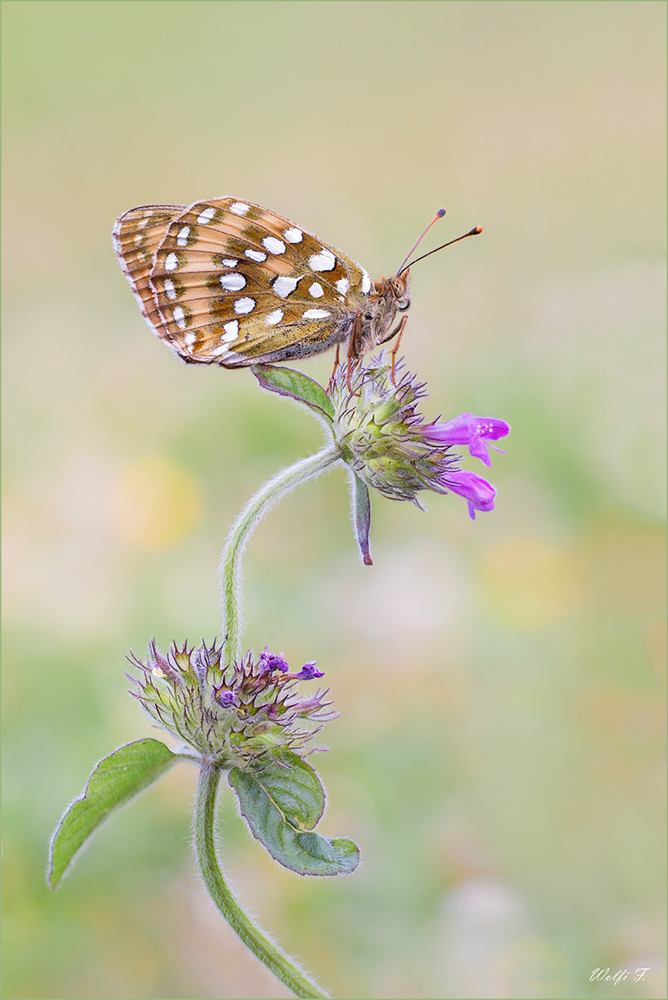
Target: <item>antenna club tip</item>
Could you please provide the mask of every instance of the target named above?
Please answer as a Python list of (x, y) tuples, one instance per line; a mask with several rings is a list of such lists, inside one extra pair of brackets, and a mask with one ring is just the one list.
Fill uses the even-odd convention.
[(441, 218), (446, 214), (446, 210), (445, 208), (441, 208), (437, 211), (436, 216), (436, 218)]
[(483, 227), (479, 226), (477, 226), (470, 232), (475, 235), (479, 234), (483, 232)]

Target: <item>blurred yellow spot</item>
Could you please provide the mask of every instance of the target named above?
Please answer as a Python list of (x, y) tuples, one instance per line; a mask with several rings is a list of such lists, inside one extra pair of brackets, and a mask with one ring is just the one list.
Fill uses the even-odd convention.
[(176, 464), (158, 456), (148, 456), (131, 463), (119, 472), (111, 497), (111, 518), (116, 529), (125, 540), (141, 548), (156, 549), (167, 547), (177, 541), (191, 531), (201, 518), (203, 506), (200, 490), (197, 482), (188, 471)]
[(540, 538), (519, 536), (494, 545), (488, 552), (482, 573), (484, 595), (495, 619), (505, 627), (517, 630), (530, 630), (543, 628), (552, 625), (576, 607), (581, 597), (581, 591), (577, 561), (572, 553)]

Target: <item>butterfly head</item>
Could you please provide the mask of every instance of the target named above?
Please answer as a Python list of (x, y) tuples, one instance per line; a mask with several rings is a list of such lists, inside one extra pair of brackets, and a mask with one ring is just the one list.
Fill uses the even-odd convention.
[(402, 274), (390, 277), (388, 281), (390, 291), (395, 301), (397, 311), (406, 311), (410, 306), (410, 292), (409, 269), (406, 269)]

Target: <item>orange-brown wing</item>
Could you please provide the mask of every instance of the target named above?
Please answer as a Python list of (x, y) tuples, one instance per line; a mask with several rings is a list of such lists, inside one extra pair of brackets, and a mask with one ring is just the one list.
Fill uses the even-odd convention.
[(172, 347), (188, 362), (221, 364), (226, 367), (237, 367), (263, 360), (281, 361), (317, 353), (348, 336), (356, 312), (363, 307), (372, 283), (365, 271), (348, 256), (284, 218), (260, 206), (229, 197), (194, 204), (169, 222), (154, 259), (148, 282)]
[(137, 207), (127, 212), (116, 221), (112, 233), (112, 243), (118, 260), (147, 323), (160, 338), (168, 339), (152, 290), (149, 285), (149, 275), (154, 262), (155, 254), (165, 236), (169, 223), (184, 211), (184, 206), (153, 205)]

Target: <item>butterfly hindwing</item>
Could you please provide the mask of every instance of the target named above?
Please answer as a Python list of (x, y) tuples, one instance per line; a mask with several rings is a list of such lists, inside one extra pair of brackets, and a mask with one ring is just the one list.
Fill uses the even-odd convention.
[(163, 336), (161, 329), (162, 321), (149, 284), (149, 277), (158, 247), (164, 238), (170, 222), (185, 209), (181, 206), (155, 205), (135, 208), (127, 212), (117, 220), (112, 233), (113, 246), (117, 257), (147, 323), (159, 336)]

